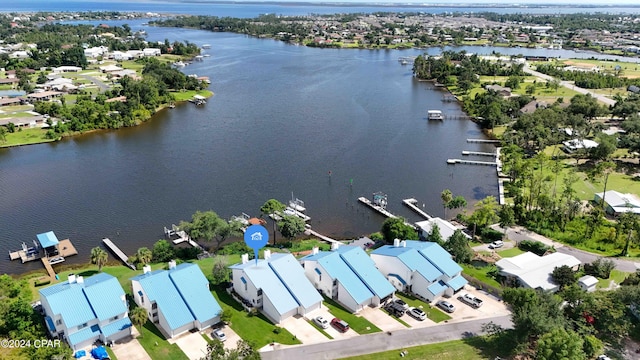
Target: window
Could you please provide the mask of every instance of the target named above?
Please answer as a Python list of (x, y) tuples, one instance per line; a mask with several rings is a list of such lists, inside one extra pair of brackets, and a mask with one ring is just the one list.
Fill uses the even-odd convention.
[(245, 292), (249, 289), (248, 288), (246, 281), (244, 284), (244, 288)]
[(152, 317), (155, 317), (159, 314), (157, 312), (153, 312), (152, 315)]
[(116, 316), (112, 318), (112, 321), (118, 320), (118, 316)]
[(62, 320), (60, 319), (59, 318), (56, 322), (56, 325), (61, 325), (62, 324)]
[(337, 279), (334, 279), (333, 282), (333, 286), (337, 286)]
[(262, 289), (259, 289), (257, 292), (257, 296), (262, 296), (263, 292)]
[(152, 305), (152, 309), (155, 309), (153, 310), (157, 309), (157, 303), (153, 303)]
[(89, 324), (85, 323), (83, 324), (79, 326), (78, 325), (78, 329), (82, 329), (88, 326), (88, 325)]

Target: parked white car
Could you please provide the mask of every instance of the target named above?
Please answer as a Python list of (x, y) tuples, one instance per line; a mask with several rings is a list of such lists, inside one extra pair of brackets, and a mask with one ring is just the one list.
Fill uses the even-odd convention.
[(226, 341), (227, 338), (223, 331), (219, 329), (217, 329), (213, 331), (212, 334), (214, 338), (219, 340), (223, 342)]
[(327, 329), (329, 326), (329, 322), (322, 316), (318, 316), (313, 319), (314, 323), (323, 329)]
[(504, 246), (504, 242), (500, 240), (498, 240), (493, 242), (489, 245), (490, 250), (491, 249), (494, 249), (503, 247)]

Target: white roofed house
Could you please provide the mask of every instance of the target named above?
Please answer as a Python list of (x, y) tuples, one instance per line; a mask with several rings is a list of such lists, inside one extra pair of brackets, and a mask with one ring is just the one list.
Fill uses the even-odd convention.
[(144, 48), (142, 51), (145, 57), (146, 56), (160, 56), (161, 54), (161, 49), (157, 48)]
[(596, 193), (594, 196), (594, 202), (601, 204), (604, 198), (606, 213), (613, 216), (617, 216), (625, 212), (631, 212), (636, 214), (640, 214), (640, 199), (637, 195), (628, 193), (627, 195), (613, 190), (609, 190), (604, 193)]
[(374, 261), (358, 246), (343, 246), (337, 247), (333, 246), (333, 251), (319, 251), (316, 247), (311, 254), (300, 259), (308, 279), (312, 282), (314, 286), (326, 296), (337, 301), (350, 311), (355, 313), (361, 310), (366, 306), (380, 306), (393, 296), (395, 288), (376, 267)]
[(249, 261), (247, 253), (242, 256), (242, 263), (231, 265), (233, 289), (236, 293), (254, 307), (258, 309), (268, 318), (275, 323), (280, 323), (288, 317), (296, 315), (304, 315), (321, 308), (322, 298), (305, 276), (303, 269), (293, 255), (277, 253), (271, 254), (270, 250), (264, 250), (264, 259), (259, 259), (256, 264), (255, 260)]
[(462, 275), (462, 268), (454, 262), (450, 254), (436, 243), (410, 240), (401, 241), (396, 239), (393, 245), (386, 245), (374, 250), (371, 254), (372, 259), (380, 270), (399, 291), (412, 293), (430, 302), (442, 295), (451, 296), (466, 285), (467, 281)]
[[(428, 239), (434, 227), (437, 226), (440, 234), (443, 240), (446, 241), (453, 235), (458, 228), (451, 223), (445, 220), (438, 217), (435, 217), (428, 220), (417, 222), (414, 224), (418, 227), (420, 239), (424, 240)], [(471, 238), (470, 236), (463, 232), (461, 233), (470, 240)]]
[(581, 263), (581, 262), (573, 256), (557, 252), (549, 255), (539, 256), (531, 252), (527, 252), (510, 258), (504, 258), (496, 262), (496, 266), (498, 266), (501, 275), (514, 279), (523, 287), (554, 292), (558, 290), (559, 286), (552, 281), (551, 274), (556, 267), (567, 266), (576, 271)]

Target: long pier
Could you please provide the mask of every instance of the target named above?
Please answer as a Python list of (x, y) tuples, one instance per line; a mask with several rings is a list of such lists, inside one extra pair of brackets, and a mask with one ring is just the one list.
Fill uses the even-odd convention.
[(475, 139), (469, 138), (468, 137), (467, 142), (472, 143), (498, 143), (498, 144), (502, 141), (498, 140), (486, 139)]
[(404, 199), (402, 200), (404, 204), (417, 213), (421, 216), (428, 220), (430, 220), (432, 217), (422, 210), (415, 205), (419, 202), (417, 200), (413, 198), (408, 198), (410, 199)]
[(317, 237), (324, 241), (326, 241), (330, 243), (337, 243), (341, 245), (343, 245), (340, 241), (333, 239), (327, 236), (321, 234), (315, 231), (310, 228), (308, 228), (305, 230), (305, 234), (310, 235), (312, 235)]
[(114, 255), (115, 255), (127, 266), (136, 271), (136, 267), (132, 264), (128, 262), (128, 256), (121, 250), (108, 238), (103, 238), (102, 242), (103, 242), (106, 247), (112, 251)]
[(386, 217), (391, 218), (397, 218), (397, 216), (391, 213), (385, 209), (377, 205), (376, 205), (368, 199), (364, 197), (359, 197), (358, 200), (381, 214)]
[(449, 164), (460, 164), (475, 165), (496, 166), (499, 164), (497, 162), (477, 161), (470, 160), (454, 159), (448, 159), (447, 162)]
[(467, 155), (484, 156), (495, 157), (499, 154), (486, 152), (470, 151), (462, 151), (462, 155)]

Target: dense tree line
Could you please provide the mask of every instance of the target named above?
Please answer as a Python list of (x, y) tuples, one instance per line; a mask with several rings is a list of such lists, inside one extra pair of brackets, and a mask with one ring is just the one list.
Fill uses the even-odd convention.
[(516, 13), (480, 13), (476, 15), (484, 18), (488, 20), (506, 23), (510, 23), (552, 26), (555, 31), (562, 31), (569, 32), (583, 30), (605, 30), (613, 32), (622, 31), (636, 32), (639, 28), (639, 23), (632, 20), (623, 22), (619, 14), (591, 13), (557, 14), (538, 14)]
[(631, 85), (640, 86), (640, 79), (621, 77), (615, 75), (589, 71), (576, 71), (564, 70), (552, 64), (537, 64), (537, 71), (567, 81), (574, 81), (576, 86), (588, 89), (612, 88), (627, 87)]

